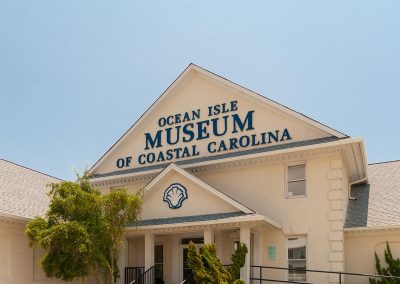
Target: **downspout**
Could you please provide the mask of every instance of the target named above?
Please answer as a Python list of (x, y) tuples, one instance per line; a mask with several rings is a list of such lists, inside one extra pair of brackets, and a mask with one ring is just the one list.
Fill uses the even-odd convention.
[(356, 184), (363, 183), (361, 182), (367, 181), (368, 178), (366, 177), (364, 178), (363, 178), (359, 180), (354, 181), (350, 183), (349, 184), (348, 192), (349, 200), (357, 200), (357, 198), (351, 196), (351, 187)]

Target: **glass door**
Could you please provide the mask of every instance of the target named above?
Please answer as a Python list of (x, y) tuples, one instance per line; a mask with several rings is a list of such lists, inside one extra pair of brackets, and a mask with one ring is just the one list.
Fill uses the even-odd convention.
[[(188, 246), (190, 242), (192, 242), (197, 245), (198, 248), (204, 244), (204, 238), (202, 237), (196, 237), (194, 238), (184, 238), (181, 240), (182, 250), (182, 258), (183, 280), (187, 279), (187, 277), (189, 277), (192, 272), (193, 271), (189, 268), (188, 261)], [(194, 281), (192, 277), (190, 280), (189, 278), (185, 284), (194, 284)]]
[(156, 245), (154, 250), (155, 256), (154, 258), (155, 262), (155, 282), (156, 284), (160, 283), (164, 283), (163, 280), (163, 245)]
[[(188, 248), (183, 248), (183, 280), (187, 279), (187, 277), (189, 277), (192, 271), (189, 267), (188, 264)], [(188, 280), (188, 281), (184, 283), (193, 284), (194, 284), (193, 280)]]

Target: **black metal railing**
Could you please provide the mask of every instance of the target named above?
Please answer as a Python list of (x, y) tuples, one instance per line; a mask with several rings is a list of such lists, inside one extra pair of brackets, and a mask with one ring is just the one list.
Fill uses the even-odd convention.
[[(155, 284), (155, 266), (152, 266), (141, 274), (133, 284)], [(129, 284), (131, 284), (130, 282)]]
[(144, 272), (144, 267), (125, 267), (125, 284), (129, 284), (133, 283), (137, 284), (138, 283), (137, 280)]
[(181, 283), (182, 284), (190, 284), (194, 283), (194, 271), (190, 269), (190, 272), (186, 277)]
[[(297, 279), (288, 280), (280, 279), (272, 279), (269, 275), (271, 270), (280, 270), (287, 271), (288, 275), (291, 271), (293, 274), (298, 273), (297, 275), (307, 275), (307, 278), (313, 278), (308, 274), (316, 273), (314, 274), (336, 275), (338, 284), (344, 283), (344, 277), (348, 278), (353, 277), (362, 277), (367, 282), (369, 278), (382, 279), (391, 279), (396, 280), (400, 282), (400, 277), (396, 276), (390, 276), (370, 274), (357, 273), (334, 271), (319, 270), (307, 269), (291, 268), (283, 267), (263, 266), (251, 265), (251, 278), (250, 276), (251, 283), (263, 283), (267, 282), (280, 283), (303, 284), (312, 284), (312, 282), (308, 282)], [(349, 278), (347, 282), (352, 283), (349, 280)]]

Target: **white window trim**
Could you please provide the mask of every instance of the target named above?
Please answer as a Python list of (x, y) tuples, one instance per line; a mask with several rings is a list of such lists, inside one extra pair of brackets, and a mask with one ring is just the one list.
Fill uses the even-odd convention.
[[(292, 163), (287, 163), (285, 166), (285, 198), (288, 199), (304, 198), (307, 197), (308, 188), (307, 187), (308, 174), (307, 173), (307, 165), (306, 161), (300, 161)], [(305, 184), (305, 193), (304, 195), (290, 196), (288, 194), (288, 186), (289, 182), (288, 175), (288, 171), (289, 167), (293, 166), (297, 166), (300, 165), (304, 165), (305, 169), (305, 180), (304, 178)], [(297, 181), (295, 180), (294, 180), (290, 182)], [(301, 180), (296, 180), (299, 181)]]
[[(305, 238), (306, 242), (306, 259), (305, 257), (306, 265), (306, 270), (307, 270), (309, 266), (308, 259), (308, 247), (309, 249), (308, 242), (308, 235), (291, 235), (286, 237), (286, 266), (288, 269), (289, 265), (289, 249), (288, 242), (289, 244), (289, 239), (294, 238)], [(286, 281), (289, 281), (289, 270), (286, 270)], [(307, 282), (308, 276), (308, 272), (306, 272), (306, 280), (303, 282)]]

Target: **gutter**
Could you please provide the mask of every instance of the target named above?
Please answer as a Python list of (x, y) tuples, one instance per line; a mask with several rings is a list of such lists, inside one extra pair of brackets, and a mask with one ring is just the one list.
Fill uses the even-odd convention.
[(351, 196), (351, 187), (354, 185), (362, 183), (368, 180), (368, 178), (367, 177), (351, 182), (350, 184), (349, 182), (348, 192), (349, 200), (357, 200), (357, 198)]

